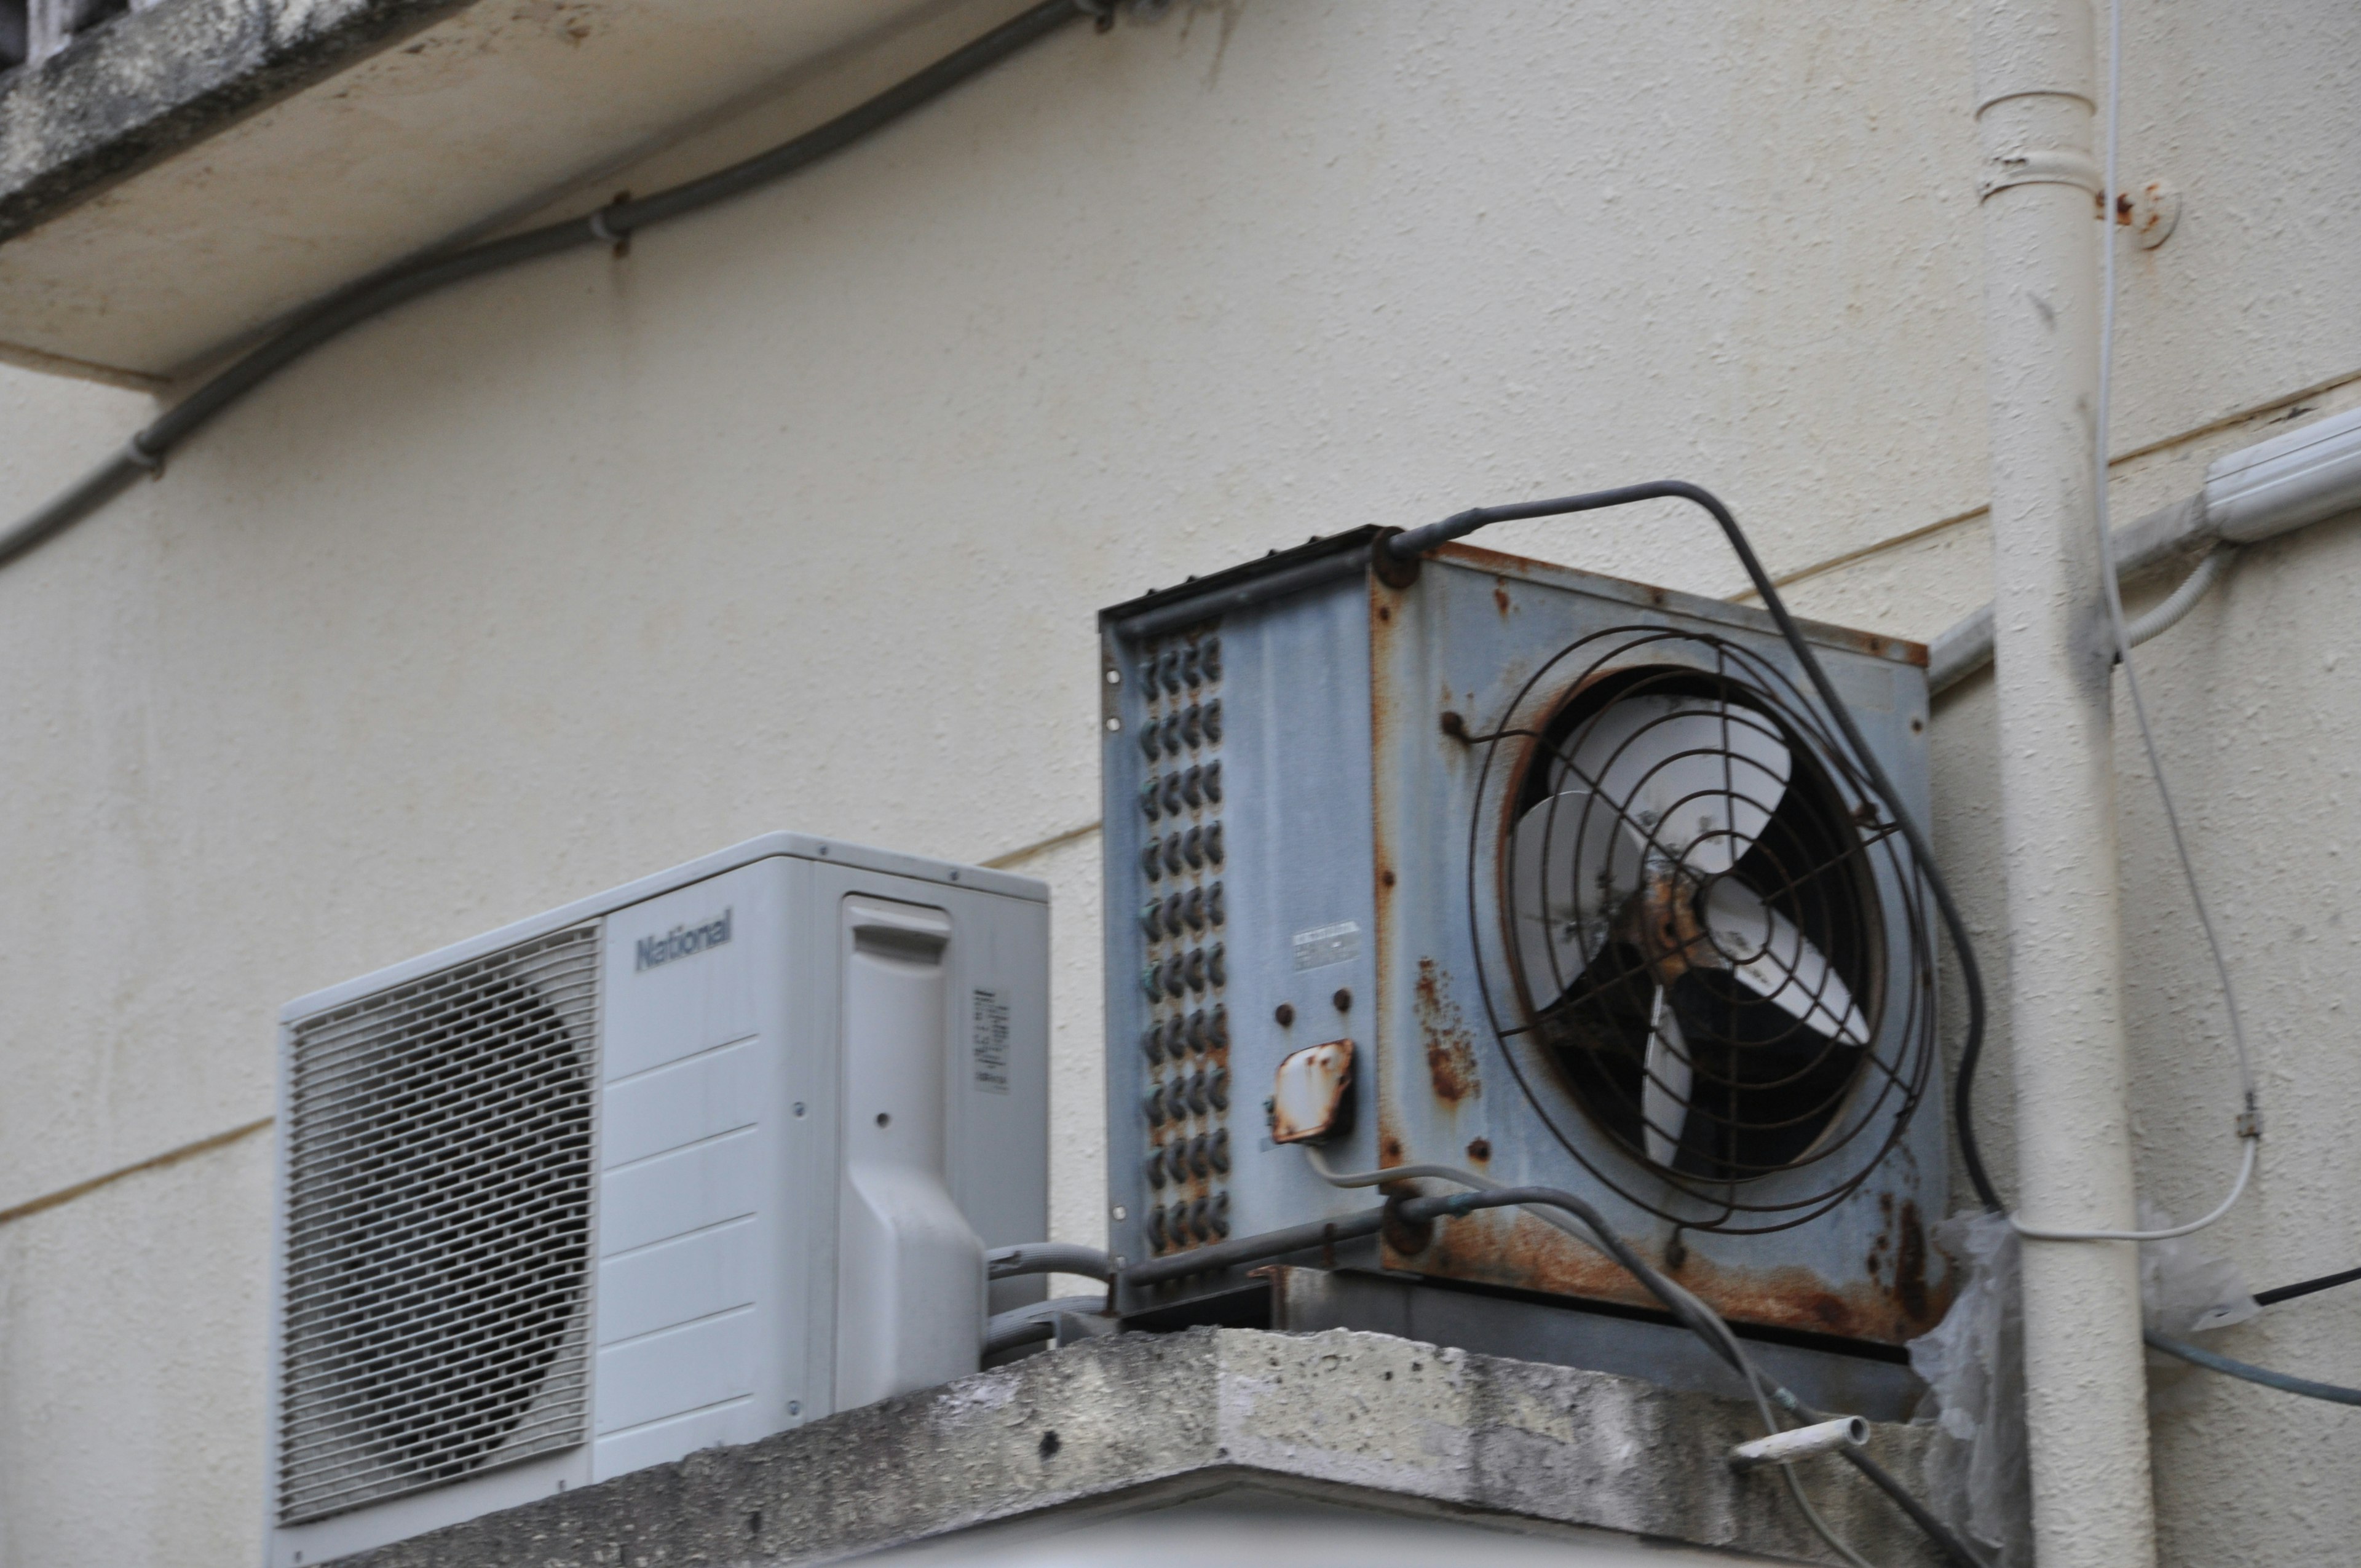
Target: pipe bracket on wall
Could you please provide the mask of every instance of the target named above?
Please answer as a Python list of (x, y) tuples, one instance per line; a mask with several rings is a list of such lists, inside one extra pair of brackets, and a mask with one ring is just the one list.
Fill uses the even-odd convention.
[(2103, 175), (2097, 162), (2087, 154), (2067, 148), (2024, 148), (2000, 154), (1985, 159), (1978, 188), (1980, 202), (2011, 187), (2036, 184), (2064, 184), (2082, 189), (2098, 198), (2105, 189)]

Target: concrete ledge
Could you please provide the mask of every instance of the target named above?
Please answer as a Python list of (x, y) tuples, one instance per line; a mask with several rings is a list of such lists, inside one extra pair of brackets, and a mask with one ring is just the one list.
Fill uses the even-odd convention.
[[(1127, 1335), (1088, 1343), (813, 1423), (755, 1444), (716, 1450), (344, 1561), (373, 1568), (806, 1563), (850, 1556), (1053, 1510), (1104, 1512), (1232, 1486), (1293, 1489), (1383, 1508), (1409, 1504), (1543, 1525), (1580, 1526), (1779, 1559), (1831, 1562), (1773, 1475), (1734, 1475), (1721, 1455), (1756, 1431), (1746, 1406), (1612, 1376), (1445, 1350), (1389, 1336), (1337, 1331), (1305, 1335), (1202, 1329), (1170, 1336)], [(1816, 1503), (1859, 1552), (1884, 1565), (1936, 1562), (1907, 1520), (1847, 1467), (1823, 1460), (1804, 1472)], [(1930, 1429), (1884, 1426), (1873, 1441), (1879, 1457), (1916, 1486)]]
[(76, 38), (60, 53), (14, 72), (0, 87), (0, 242), (30, 229), (128, 176), (205, 138), (261, 107), (307, 87), (473, 0), (166, 0), (161, 5), (120, 16)]

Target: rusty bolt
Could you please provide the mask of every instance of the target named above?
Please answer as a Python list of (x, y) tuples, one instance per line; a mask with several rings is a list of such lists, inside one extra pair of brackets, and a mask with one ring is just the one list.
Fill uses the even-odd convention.
[(1334, 994), (1332, 1001), (1336, 1011), (1349, 1012), (1353, 1000), (1352, 993), (1348, 988), (1339, 988)]
[(1491, 1146), (1486, 1137), (1478, 1136), (1468, 1143), (1466, 1151), (1469, 1158), (1479, 1163), (1488, 1162), (1491, 1157)]
[(1282, 1003), (1278, 1005), (1274, 1015), (1277, 1023), (1283, 1027), (1291, 1025), (1295, 1017), (1295, 1011), (1290, 1003)]

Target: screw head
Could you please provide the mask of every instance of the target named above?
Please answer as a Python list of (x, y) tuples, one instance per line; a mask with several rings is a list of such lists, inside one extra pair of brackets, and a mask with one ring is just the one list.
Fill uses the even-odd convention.
[(1295, 1016), (1295, 1011), (1290, 1003), (1280, 1003), (1276, 1009), (1274, 1015), (1277, 1023), (1283, 1027), (1291, 1025)]

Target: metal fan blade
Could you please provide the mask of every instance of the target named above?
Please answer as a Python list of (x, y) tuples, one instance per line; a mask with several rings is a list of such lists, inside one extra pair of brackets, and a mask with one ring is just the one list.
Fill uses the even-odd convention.
[(1764, 715), (1742, 705), (1698, 697), (1639, 695), (1612, 703), (1587, 723), (1565, 769), (1623, 815), (1631, 832), (1649, 840), (1649, 853), (1684, 864), (1701, 878), (1728, 872), (1751, 847), (1784, 799), (1793, 763), (1789, 749)]
[(1591, 961), (1604, 944), (1616, 910), (1638, 885), (1641, 861), (1637, 842), (1620, 825), (1616, 815), (1585, 790), (1562, 793), (1529, 809), (1516, 825), (1510, 847), (1511, 907), (1518, 953), (1531, 997), (1539, 1005), (1554, 1001)]
[(1713, 883), (1706, 897), (1705, 921), (1711, 946), (1742, 984), (1807, 1027), (1844, 1044), (1865, 1047), (1870, 1044), (1868, 1025), (1832, 965), (1791, 921), (1735, 879), (1725, 877)]
[(1673, 1167), (1686, 1126), (1694, 1069), (1664, 988), (1656, 988), (1642, 1085), (1642, 1108), (1645, 1149), (1650, 1161), (1668, 1168)]

